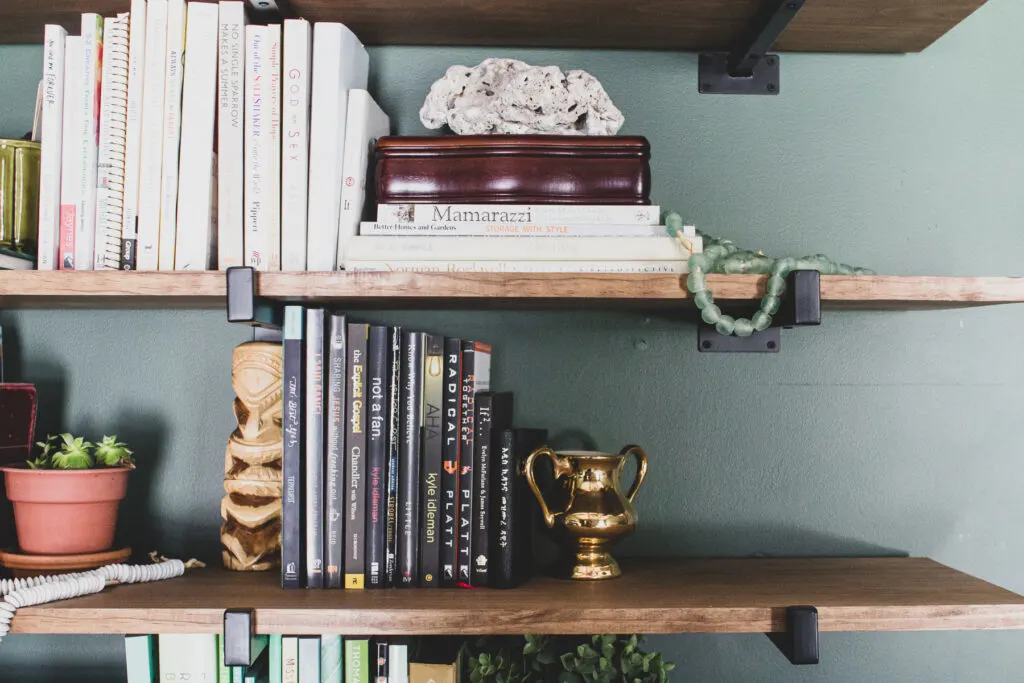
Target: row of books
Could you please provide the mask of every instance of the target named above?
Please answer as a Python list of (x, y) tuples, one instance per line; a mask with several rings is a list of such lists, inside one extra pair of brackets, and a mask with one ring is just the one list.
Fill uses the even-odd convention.
[(688, 256), (702, 251), (702, 241), (691, 225), (685, 228), (681, 239), (671, 236), (659, 222), (661, 209), (657, 206), (529, 204), (511, 205), (381, 204), (377, 206), (377, 220), (361, 222), (359, 235), (351, 238), (344, 251), (344, 269), (355, 271), (515, 272), (590, 272), (685, 273)]
[(362, 214), (371, 141), (388, 133), (390, 121), (367, 92), (369, 55), (357, 37), (342, 24), (286, 20), (283, 24), (249, 25), (244, 2), (201, 3), (182, 0), (132, 0), (130, 11), (107, 19), (91, 13), (82, 15), (80, 36), (69, 36), (61, 26), (46, 26), (41, 107), (41, 152), (38, 269), (201, 270), (246, 265), (262, 270), (334, 270), (338, 264), (339, 233), (355, 235)]
[(490, 391), (491, 347), (483, 343), (352, 321), (345, 315), (320, 308), (286, 306), (283, 337), (283, 434), (282, 585), (286, 588), (484, 587), (513, 587), (527, 578), (530, 567), (529, 518), (536, 504), (524, 489), (518, 463), (546, 439), (546, 431), (513, 428), (513, 394)]
[(127, 683), (153, 683), (172, 681), (187, 681), (213, 683), (428, 683), (456, 683), (458, 665), (417, 664), (409, 662), (409, 643), (383, 638), (344, 638), (338, 635), (306, 636), (253, 636), (250, 650), (251, 664), (245, 667), (225, 665), (222, 637), (214, 634), (163, 634), (159, 635), (130, 635), (125, 638)]

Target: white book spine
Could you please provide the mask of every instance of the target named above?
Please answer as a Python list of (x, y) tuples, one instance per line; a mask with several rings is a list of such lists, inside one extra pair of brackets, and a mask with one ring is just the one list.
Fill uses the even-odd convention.
[(367, 175), (370, 150), (376, 145), (376, 140), (388, 134), (390, 129), (390, 120), (365, 89), (352, 89), (349, 96), (346, 130), (346, 141), (343, 164), (342, 202), (339, 229), (337, 260), (339, 264), (345, 261), (345, 250), (349, 241), (358, 234), (365, 202)]
[(281, 230), (282, 270), (301, 271), (306, 269), (309, 169), (310, 89), (312, 61), (312, 30), (308, 21), (297, 19), (284, 22), (284, 54), (283, 73), (284, 89), (282, 103), (282, 163)]
[(120, 267), (124, 269), (136, 269), (137, 226), (142, 139), (142, 109), (146, 52), (146, 37), (147, 9), (146, 0), (132, 0), (130, 19), (129, 42), (128, 89), (126, 109), (125, 162), (125, 180), (123, 194)]
[(38, 253), (37, 266), (38, 270), (55, 270), (59, 265), (59, 235), (61, 194), (61, 162), (63, 131), (65, 51), (66, 29), (57, 25), (46, 25), (44, 39), (43, 86), (40, 175), (40, 197), (37, 248)]
[(158, 639), (159, 681), (187, 681), (212, 683), (218, 679), (217, 637), (213, 634), (160, 634)]
[(655, 274), (686, 274), (689, 268), (686, 261), (525, 261), (419, 260), (363, 261), (345, 262), (345, 270), (353, 272), (425, 272), (448, 273), (485, 272), (510, 273), (632, 273)]
[(138, 217), (137, 225), (136, 266), (137, 270), (156, 270), (159, 264), (160, 208), (163, 150), (163, 129), (167, 28), (167, 0), (149, 0), (147, 14), (146, 46), (142, 112), (140, 178), (137, 207)]
[(269, 24), (268, 28), (268, 94), (267, 101), (268, 125), (265, 145), (269, 171), (268, 181), (264, 186), (268, 210), (262, 215), (266, 223), (264, 234), (269, 259), (268, 270), (281, 270), (281, 149), (282, 55), (282, 33), (280, 24)]
[(382, 223), (365, 221), (360, 224), (359, 235), (422, 236), (449, 237), (456, 236), (541, 237), (663, 237), (667, 234), (665, 226), (597, 224), (591, 225), (569, 224), (473, 223), (441, 223), (423, 224), (401, 223)]
[(185, 52), (187, 56), (184, 76), (182, 118), (187, 124), (182, 127), (178, 197), (177, 232), (174, 261), (176, 270), (204, 270), (211, 267), (211, 242), (215, 237), (213, 228), (215, 188), (214, 173), (215, 120), (217, 108), (217, 92), (219, 8), (216, 4), (190, 2), (188, 6), (187, 29)]
[(223, 269), (244, 265), (243, 237), (244, 233), (244, 204), (245, 56), (246, 52), (245, 37), (246, 21), (244, 3), (239, 1), (224, 1), (220, 5), (218, 116), (218, 268)]
[(353, 238), (347, 253), (350, 260), (390, 261), (395, 260), (484, 261), (544, 260), (553, 261), (639, 261), (687, 260), (693, 253), (702, 253), (702, 239), (698, 236), (684, 238), (688, 245), (685, 249), (677, 239), (667, 235), (662, 237), (579, 237), (568, 240), (560, 240), (543, 237), (524, 237), (513, 239), (498, 237), (451, 237), (443, 240), (433, 237), (390, 237), (360, 236)]
[(100, 128), (96, 191), (94, 269), (118, 269), (120, 265), (121, 235), (123, 212), (124, 172), (128, 78), (128, 12), (104, 20), (104, 46), (100, 116)]
[(660, 207), (651, 205), (566, 205), (548, 204), (526, 205), (464, 204), (379, 204), (377, 208), (377, 221), (383, 223), (447, 223), (470, 222), (500, 223), (587, 224), (617, 224), (658, 225), (660, 217)]
[(345, 121), (347, 114), (349, 89), (366, 88), (368, 73), (368, 57), (365, 49), (352, 32), (342, 24), (330, 23), (317, 23), (314, 27), (314, 46), (310, 141), (310, 180), (307, 243), (307, 269), (313, 271), (334, 270), (337, 266), (337, 250), (341, 203), (342, 171), (345, 143)]
[(388, 683), (409, 683), (408, 652), (408, 645), (402, 644), (398, 645), (388, 645), (389, 665)]
[(79, 159), (81, 165), (80, 192), (76, 214), (77, 226), (75, 237), (75, 268), (81, 270), (92, 270), (94, 254), (96, 190), (98, 159), (100, 92), (102, 73), (103, 45), (103, 18), (96, 14), (88, 13), (82, 15), (81, 23), (82, 39), (82, 88), (79, 105), (81, 109), (79, 124), (81, 133)]
[(247, 26), (246, 31), (245, 125), (245, 227), (244, 236), (245, 264), (258, 270), (267, 270), (269, 266), (269, 256), (265, 247), (266, 240), (261, 231), (266, 224), (263, 214), (268, 210), (264, 185), (272, 180), (267, 175), (269, 170), (266, 155), (265, 137), (269, 135), (267, 105), (267, 50), (268, 35), (266, 26)]
[(64, 83), (65, 105), (63, 109), (60, 198), (59, 255), (59, 269), (75, 269), (75, 245), (78, 226), (78, 207), (81, 188), (80, 139), (82, 133), (79, 121), (81, 117), (80, 96), (82, 88), (82, 40), (80, 36), (68, 36), (65, 42), (65, 64)]
[(158, 266), (159, 270), (173, 270), (176, 237), (180, 142), (181, 138), (181, 110), (185, 55), (186, 0), (168, 0), (168, 9), (163, 129), (163, 153), (160, 207), (161, 205)]

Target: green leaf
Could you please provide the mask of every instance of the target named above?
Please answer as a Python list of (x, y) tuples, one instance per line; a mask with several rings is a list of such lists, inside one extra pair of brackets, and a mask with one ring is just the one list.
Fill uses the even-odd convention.
[(118, 467), (129, 466), (133, 464), (132, 453), (126, 446), (126, 443), (118, 442), (116, 436), (105, 436), (100, 443), (95, 446), (95, 456), (98, 464), (107, 467)]

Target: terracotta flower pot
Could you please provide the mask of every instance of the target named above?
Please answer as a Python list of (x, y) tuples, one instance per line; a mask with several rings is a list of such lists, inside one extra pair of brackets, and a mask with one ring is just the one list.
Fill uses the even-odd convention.
[(119, 468), (84, 470), (35, 470), (22, 467), (0, 467), (5, 474), (7, 498), (12, 502), (19, 548), (25, 553), (60, 555), (98, 552), (110, 549), (113, 544), (119, 503), (126, 495), (129, 468)]

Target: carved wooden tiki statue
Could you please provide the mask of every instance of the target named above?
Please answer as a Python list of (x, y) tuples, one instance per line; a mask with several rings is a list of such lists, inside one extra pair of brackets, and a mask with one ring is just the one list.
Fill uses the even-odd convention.
[(226, 451), (224, 488), (227, 494), (222, 501), (221, 511), (224, 521), (221, 532), (225, 568), (241, 571), (263, 571), (279, 566), (280, 554), (282, 472), (281, 467), (282, 445), (282, 348), (278, 343), (250, 342), (237, 346), (233, 355), (232, 382), (235, 393), (234, 408), (238, 426), (230, 436)]

